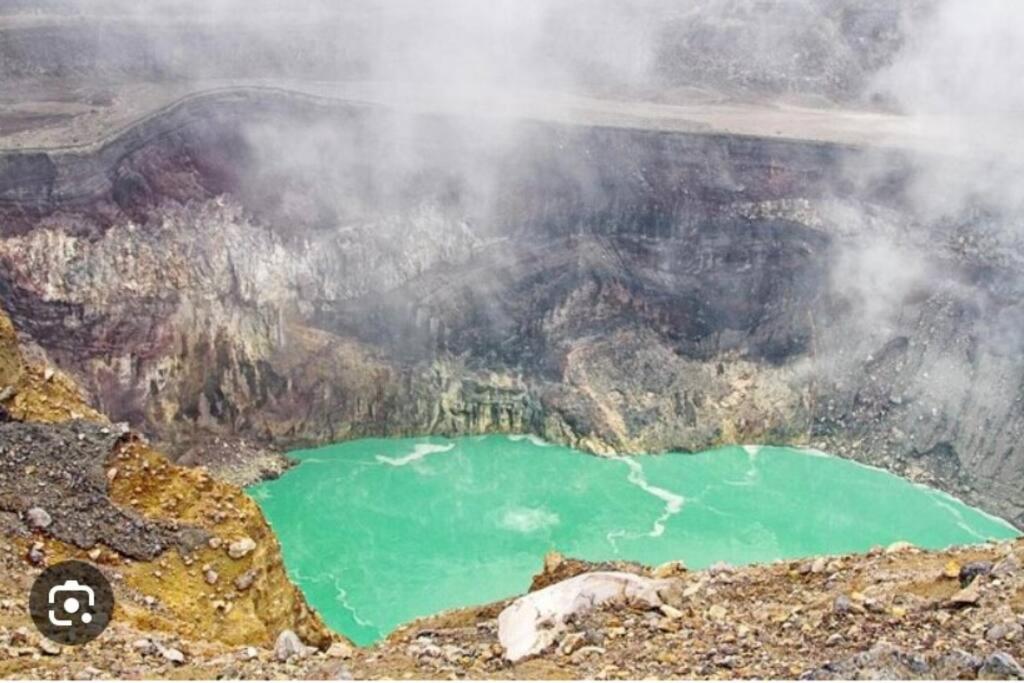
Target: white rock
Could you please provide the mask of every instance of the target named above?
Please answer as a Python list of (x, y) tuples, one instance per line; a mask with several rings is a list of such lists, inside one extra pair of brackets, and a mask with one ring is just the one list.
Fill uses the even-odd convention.
[(244, 537), (231, 543), (228, 549), (228, 555), (233, 559), (241, 559), (253, 551), (256, 547), (255, 541), (248, 537)]
[(284, 630), (279, 635), (275, 643), (274, 652), (275, 659), (280, 662), (287, 662), (292, 656), (301, 658), (306, 656), (311, 648), (304, 645), (297, 635), (292, 630)]
[(521, 597), (504, 609), (498, 616), (498, 636), (507, 660), (514, 662), (541, 652), (554, 643), (566, 628), (566, 622), (571, 616), (588, 612), (610, 601), (622, 598), (654, 608), (663, 604), (657, 592), (669, 581), (652, 579), (625, 572), (593, 572), (576, 576)]
[(38, 529), (44, 529), (50, 526), (52, 522), (52, 517), (47, 511), (39, 507), (32, 507), (26, 513), (26, 521), (31, 528)]
[(158, 650), (157, 646), (149, 639), (138, 639), (132, 643), (132, 648), (144, 655), (156, 654)]
[(334, 658), (347, 659), (351, 657), (354, 653), (353, 647), (347, 643), (339, 641), (336, 641), (330, 645), (326, 653), (327, 657)]
[(666, 604), (662, 604), (659, 608), (662, 614), (671, 619), (680, 619), (683, 615), (682, 611), (670, 605)]
[(184, 653), (175, 648), (160, 647), (160, 655), (166, 660), (176, 665), (181, 665), (185, 663), (186, 659)]

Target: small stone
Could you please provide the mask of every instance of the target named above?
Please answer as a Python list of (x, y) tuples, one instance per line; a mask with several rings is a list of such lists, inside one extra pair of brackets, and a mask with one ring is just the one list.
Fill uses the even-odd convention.
[(101, 556), (102, 552), (100, 548), (94, 548), (88, 552), (88, 556), (90, 560), (94, 561), (94, 562), (99, 560)]
[(678, 632), (681, 628), (679, 621), (666, 617), (665, 617), (657, 621), (657, 628), (664, 632)]
[(116, 478), (118, 473), (118, 468), (112, 467), (106, 472), (106, 477), (109, 482), (113, 482)]
[(980, 601), (980, 591), (976, 582), (972, 582), (966, 587), (962, 589), (950, 597), (947, 604), (954, 607), (959, 607), (975, 605)]
[(222, 544), (222, 540), (217, 537), (211, 537), (208, 541), (208, 545), (210, 548), (215, 550), (220, 548)]
[(144, 655), (150, 655), (155, 654), (159, 651), (157, 647), (151, 640), (143, 638), (145, 639), (138, 639), (131, 644), (132, 649)]
[(985, 639), (990, 642), (996, 642), (1002, 640), (1010, 631), (1009, 626), (1005, 624), (996, 624), (987, 629), (985, 635)]
[(822, 557), (817, 557), (813, 562), (810, 569), (811, 573), (818, 574), (822, 573), (825, 571), (827, 560)]
[(248, 590), (253, 584), (258, 574), (256, 570), (250, 569), (235, 579), (233, 583), (236, 589), (240, 591)]
[(963, 566), (959, 575), (960, 583), (963, 588), (973, 581), (976, 577), (988, 575), (993, 570), (993, 563), (986, 561), (976, 561)]
[(250, 661), (258, 657), (259, 651), (254, 646), (245, 647), (239, 655), (239, 659), (242, 661)]
[(308, 649), (294, 632), (290, 630), (284, 630), (279, 635), (275, 643), (274, 652), (275, 659), (279, 662), (286, 662), (293, 657), (302, 658), (306, 656)]
[(326, 655), (331, 658), (340, 659), (348, 659), (352, 657), (354, 653), (353, 647), (348, 643), (341, 641), (336, 641), (330, 645), (326, 652)]
[(826, 646), (834, 646), (844, 641), (843, 635), (838, 633), (832, 633), (826, 640)]
[(663, 615), (671, 619), (678, 619), (683, 616), (683, 612), (680, 610), (668, 604), (663, 604), (659, 606), (659, 609)]
[(62, 652), (62, 647), (58, 644), (45, 638), (39, 643), (39, 651), (43, 654), (49, 656), (59, 656)]
[(885, 554), (895, 554), (907, 551), (916, 548), (912, 543), (905, 541), (896, 541), (885, 548)]
[(688, 598), (692, 597), (702, 590), (704, 586), (704, 581), (697, 581), (690, 585), (684, 590), (682, 594), (683, 598)]
[(838, 595), (833, 602), (833, 610), (839, 614), (847, 614), (854, 610), (854, 605), (849, 598), (844, 595)]
[(585, 633), (581, 632), (574, 632), (566, 635), (562, 640), (560, 647), (561, 652), (565, 655), (571, 655), (585, 645), (586, 639)]
[(871, 598), (866, 598), (863, 604), (867, 611), (878, 614), (884, 613), (887, 611), (885, 606), (882, 601)]
[(730, 574), (735, 572), (735, 568), (730, 564), (723, 561), (712, 564), (708, 569), (708, 573), (712, 575), (725, 574)]
[(1014, 575), (1020, 568), (1019, 562), (1014, 555), (1008, 555), (1008, 556), (999, 561), (991, 570), (992, 575), (1000, 578)]
[(442, 656), (445, 661), (451, 664), (458, 664), (464, 655), (464, 654), (461, 648), (455, 645), (447, 644), (442, 647)]
[(186, 660), (184, 653), (175, 648), (160, 648), (160, 655), (166, 660), (175, 665), (183, 665)]
[(555, 572), (565, 561), (565, 557), (556, 551), (552, 550), (545, 555), (544, 560), (543, 573), (548, 574)]
[(978, 672), (978, 678), (982, 680), (1020, 680), (1024, 679), (1024, 668), (1009, 654), (1005, 652), (996, 652), (987, 657)]
[(55, 374), (55, 372), (52, 367), (48, 367), (44, 369), (43, 375), (44, 381), (51, 381)]
[(709, 608), (708, 613), (709, 618), (716, 621), (724, 620), (727, 614), (727, 610), (721, 605), (716, 604)]
[(30, 528), (35, 529), (47, 529), (52, 523), (52, 517), (47, 511), (39, 507), (32, 507), (26, 513), (26, 520)]
[(328, 676), (330, 680), (354, 680), (354, 677), (348, 667), (341, 663), (338, 663), (332, 667), (329, 667)]
[(660, 565), (653, 570), (652, 574), (653, 578), (664, 579), (683, 575), (688, 571), (686, 565), (681, 561), (670, 561)]
[(947, 578), (954, 579), (960, 578), (961, 566), (954, 560), (950, 560), (945, 566), (943, 570), (943, 576)]
[(580, 665), (590, 656), (596, 654), (604, 654), (605, 648), (589, 645), (584, 647), (583, 647), (571, 655), (570, 660), (574, 665)]
[(211, 585), (215, 585), (219, 580), (219, 576), (217, 572), (212, 569), (209, 569), (204, 572), (204, 578), (207, 584)]
[(228, 549), (228, 555), (233, 559), (239, 559), (243, 558), (255, 550), (257, 546), (255, 541), (248, 537), (243, 537), (231, 543)]
[(45, 562), (45, 555), (40, 544), (35, 544), (30, 549), (27, 554), (28, 561), (35, 566), (42, 566)]

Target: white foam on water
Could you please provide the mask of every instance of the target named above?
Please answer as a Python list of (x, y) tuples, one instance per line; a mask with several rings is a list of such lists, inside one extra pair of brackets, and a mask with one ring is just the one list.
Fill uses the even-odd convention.
[[(1021, 530), (1002, 518), (970, 505), (958, 498), (946, 492), (924, 484), (904, 479), (913, 485), (937, 496), (970, 508), (990, 520), (1001, 525), (1014, 532), (1020, 533)], [(954, 508), (936, 501), (940, 505), (950, 511), (958, 521), (958, 525), (966, 531), (986, 541), (987, 537), (980, 534), (966, 523), (960, 511)], [(851, 459), (845, 459), (849, 462), (864, 468), (885, 474), (892, 477), (901, 478), (892, 472), (881, 467), (864, 463)], [(812, 448), (801, 448), (796, 450), (807, 455), (829, 459), (842, 459), (837, 456)]]
[(395, 467), (400, 467), (421, 460), (427, 456), (432, 454), (450, 451), (455, 447), (455, 443), (444, 444), (444, 445), (425, 443), (420, 443), (415, 445), (412, 452), (406, 455), (398, 457), (391, 457), (377, 454), (375, 457), (378, 462)]
[(629, 468), (628, 481), (651, 495), (665, 502), (664, 512), (653, 522), (652, 529), (646, 535), (652, 538), (660, 537), (664, 532), (667, 520), (681, 511), (685, 503), (685, 498), (681, 495), (650, 484), (645, 477), (642, 465), (632, 458), (621, 456), (612, 456), (612, 459), (624, 462)]
[(339, 581), (335, 576), (334, 581), (334, 586), (336, 590), (336, 597), (338, 601), (342, 606), (351, 616), (354, 622), (363, 627), (368, 628), (378, 628), (374, 623), (360, 617), (355, 608), (348, 601), (346, 589), (339, 585)]
[[(969, 507), (975, 512), (989, 520), (1002, 526), (1015, 533), (1019, 533), (1022, 531), (1006, 520), (1002, 518), (978, 508), (970, 506), (965, 502), (949, 493), (917, 482), (913, 482), (915, 486), (925, 489), (935, 497), (945, 499), (951, 503), (955, 503)], [(948, 508), (953, 512), (958, 519), (962, 520), (962, 513), (957, 509), (948, 506), (939, 501), (935, 501), (940, 505)], [(989, 540), (986, 536), (983, 540)], [(972, 533), (978, 534), (972, 530)]]
[(977, 531), (968, 524), (964, 518), (960, 510), (950, 503), (941, 500), (936, 497), (934, 501), (937, 505), (947, 510), (952, 516), (959, 527), (969, 534), (982, 541), (987, 540), (987, 537)]
[(744, 475), (744, 479), (739, 481), (735, 480), (723, 480), (723, 484), (736, 487), (747, 487), (754, 486), (757, 482), (757, 457), (760, 452), (762, 447), (757, 445), (743, 445), (741, 447), (747, 455), (749, 465)]
[[(819, 449), (807, 447), (800, 448), (794, 447), (791, 449), (809, 456), (835, 460), (836, 456), (835, 456)], [(864, 465), (868, 468), (872, 466)]]
[(501, 528), (519, 533), (526, 534), (558, 525), (560, 521), (559, 515), (542, 508), (515, 507), (505, 510), (498, 524)]
[(533, 445), (539, 447), (547, 447), (551, 445), (543, 439), (533, 434), (517, 434), (515, 435), (510, 435), (506, 438), (514, 442), (527, 441)]

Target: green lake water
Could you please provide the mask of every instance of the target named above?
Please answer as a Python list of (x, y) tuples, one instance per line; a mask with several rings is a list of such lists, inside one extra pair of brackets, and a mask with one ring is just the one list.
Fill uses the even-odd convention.
[(695, 569), (723, 560), (735, 564), (857, 551), (903, 539), (930, 548), (1018, 536), (1014, 527), (939, 492), (846, 460), (800, 450), (769, 447), (730, 447), (702, 453), (608, 459), (592, 457), (530, 437), (486, 436), (461, 438), (367, 439), (291, 453), (302, 462), (278, 479), (249, 488), (280, 539), (289, 573), (330, 626), (360, 644), (369, 644), (405, 621), (455, 607), (484, 603), (524, 592), (549, 549), (588, 560), (628, 559), (654, 564), (679, 558)]

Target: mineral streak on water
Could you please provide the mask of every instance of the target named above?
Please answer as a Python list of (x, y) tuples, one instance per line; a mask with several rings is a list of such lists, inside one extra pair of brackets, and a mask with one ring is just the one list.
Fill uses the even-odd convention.
[(548, 550), (590, 560), (627, 559), (653, 564), (681, 558), (693, 569), (717, 562), (748, 563), (823, 554), (855, 552), (901, 540), (932, 548), (1017, 536), (1016, 529), (945, 494), (849, 461), (785, 448), (731, 447), (698, 454), (596, 458), (532, 438), (491, 436), (459, 439), (366, 439), (291, 454), (302, 462), (279, 479), (250, 489), (278, 534), (290, 574), (331, 626), (361, 644), (371, 643), (402, 623), (450, 608), (489, 602), (524, 592)]

